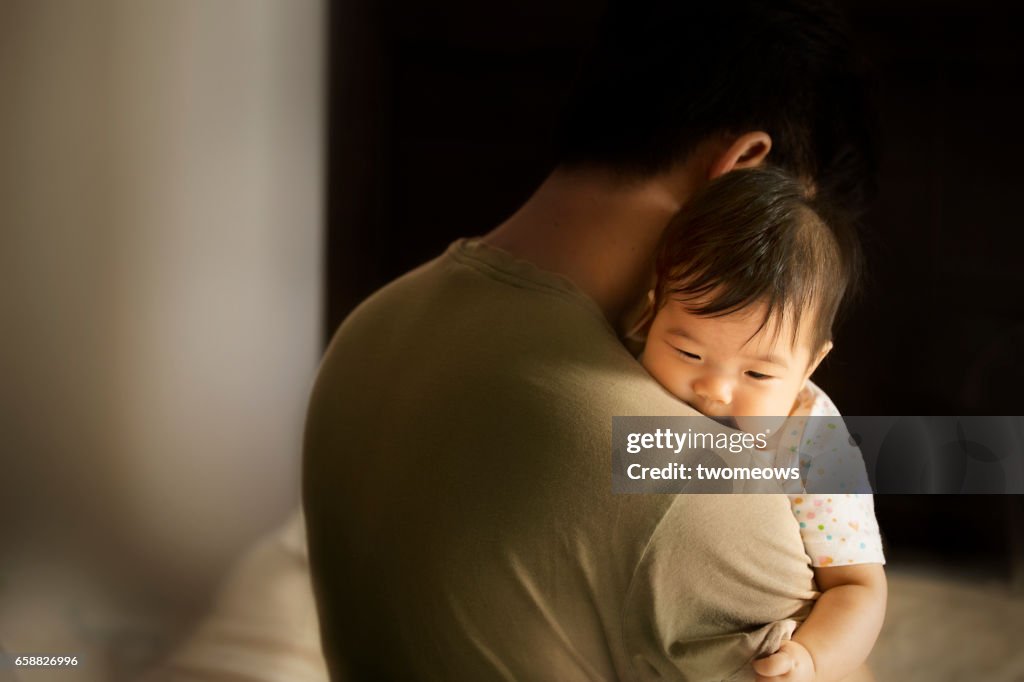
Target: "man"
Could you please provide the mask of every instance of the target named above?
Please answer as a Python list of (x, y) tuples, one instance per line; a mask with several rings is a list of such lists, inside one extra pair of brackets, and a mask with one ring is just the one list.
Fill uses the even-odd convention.
[(650, 283), (652, 254), (665, 224), (696, 190), (720, 174), (768, 161), (812, 181), (817, 189), (851, 210), (859, 203), (870, 162), (859, 81), (834, 13), (815, 4), (735, 2), (700, 8), (671, 3), (616, 8), (562, 118), (556, 143), (560, 164), (518, 211), (481, 240), (458, 241), (442, 256), (388, 285), (365, 302), (342, 324), (325, 356), (309, 409), (305, 449), (304, 489), (313, 576), (319, 603), (325, 652), (335, 679), (602, 679), (740, 679), (751, 676), (750, 659), (774, 651), (809, 610), (815, 588), (797, 530), (781, 537), (773, 528), (793, 526), (784, 496), (612, 495), (610, 486), (611, 418), (616, 415), (695, 415), (663, 391), (618, 341)]

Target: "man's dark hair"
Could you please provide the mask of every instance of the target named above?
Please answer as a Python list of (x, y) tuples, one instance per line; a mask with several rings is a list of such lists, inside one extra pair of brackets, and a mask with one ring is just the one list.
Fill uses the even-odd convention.
[(872, 192), (876, 158), (862, 66), (852, 47), (845, 22), (836, 9), (819, 0), (717, 0), (698, 2), (679, 0), (631, 0), (612, 3), (600, 38), (583, 66), (555, 131), (555, 160), (567, 166), (601, 166), (626, 176), (650, 176), (686, 159), (701, 140), (713, 134), (765, 130), (774, 141), (767, 160), (798, 177), (813, 179), (818, 191), (851, 213), (859, 213)]
[(737, 312), (763, 300), (767, 306), (762, 328), (771, 320), (776, 333), (784, 320), (793, 320), (793, 344), (805, 314), (813, 315), (811, 331), (812, 354), (832, 338), (832, 325), (845, 296), (856, 287), (862, 259), (856, 235), (844, 224), (830, 224), (826, 217), (828, 210), (818, 197), (810, 195), (806, 186), (778, 168), (767, 167), (732, 171), (709, 183), (680, 211), (667, 227), (658, 250), (656, 266), (657, 277), (653, 313), (672, 299), (681, 302), (691, 313), (703, 316), (719, 316)]

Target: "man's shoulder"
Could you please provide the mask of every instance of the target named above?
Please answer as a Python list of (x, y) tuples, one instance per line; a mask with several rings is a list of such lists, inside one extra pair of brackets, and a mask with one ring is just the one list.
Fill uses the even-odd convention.
[[(535, 335), (568, 330), (586, 334), (608, 327), (600, 310), (566, 278), (540, 269), (487, 246), (478, 240), (461, 239), (450, 245), (444, 253), (390, 282), (363, 301), (346, 319), (335, 334), (342, 339), (357, 336), (359, 332), (383, 333), (436, 331), (447, 329), (459, 335), (485, 326), (494, 330), (494, 335), (521, 337), (524, 333)], [(553, 321), (560, 323), (556, 329), (549, 329)]]
[(402, 377), (405, 387), (422, 386), (436, 399), (450, 403), (470, 401), (481, 406), (529, 401), (555, 420), (634, 414), (689, 414), (688, 409), (665, 392), (627, 351), (594, 302), (560, 276), (545, 272), (465, 239), (452, 245), (445, 254), (391, 283), (361, 305), (339, 329), (325, 359), (322, 377), (341, 367), (348, 386), (359, 376)]

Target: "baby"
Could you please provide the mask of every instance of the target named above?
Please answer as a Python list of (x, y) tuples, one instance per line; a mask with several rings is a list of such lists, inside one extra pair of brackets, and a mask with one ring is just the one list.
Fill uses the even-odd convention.
[[(645, 368), (670, 392), (700, 412), (740, 431), (774, 434), (764, 455), (784, 464), (798, 463), (805, 477), (789, 497), (821, 594), (807, 620), (776, 653), (753, 663), (760, 680), (839, 680), (861, 669), (882, 625), (886, 599), (882, 549), (870, 495), (844, 493), (868, 490), (859, 453), (840, 465), (814, 453), (814, 445), (828, 439), (816, 431), (825, 417), (839, 414), (827, 396), (808, 379), (832, 347), (831, 327), (843, 297), (855, 278), (859, 253), (855, 234), (832, 227), (821, 216), (822, 209), (799, 182), (774, 168), (734, 171), (712, 182), (668, 226), (659, 251), (651, 310), (644, 325), (646, 339), (641, 360)], [(806, 432), (793, 430), (794, 416), (811, 420)], [(826, 467), (840, 474), (822, 479)]]

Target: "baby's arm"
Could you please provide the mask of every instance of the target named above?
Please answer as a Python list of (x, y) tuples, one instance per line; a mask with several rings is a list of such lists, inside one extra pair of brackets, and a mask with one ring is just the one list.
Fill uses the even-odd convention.
[(864, 663), (876, 640), (884, 619), (887, 591), (884, 571), (881, 564), (858, 564), (849, 566), (814, 568), (815, 578), (822, 593), (805, 623), (797, 629), (791, 641), (784, 642), (779, 651), (753, 663), (759, 680), (775, 682), (805, 680), (825, 681), (842, 680)]

